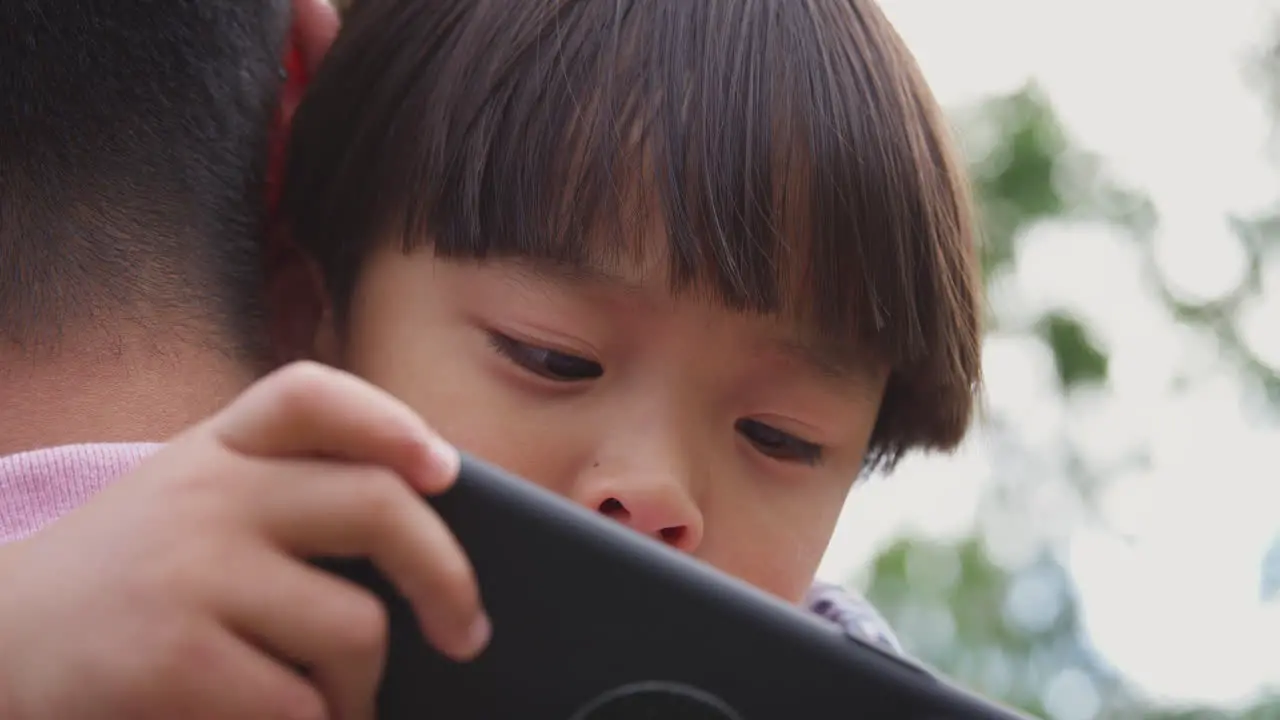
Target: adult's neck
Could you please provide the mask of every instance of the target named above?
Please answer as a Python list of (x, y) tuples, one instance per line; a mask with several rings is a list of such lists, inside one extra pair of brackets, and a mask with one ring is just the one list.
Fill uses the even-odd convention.
[(138, 331), (121, 334), (97, 332), (74, 333), (63, 337), (56, 347), (22, 352), (0, 345), (0, 456), (39, 448), (81, 443), (163, 441), (217, 411), (255, 379), (255, 369), (223, 352), (185, 337), (179, 332), (160, 334)]

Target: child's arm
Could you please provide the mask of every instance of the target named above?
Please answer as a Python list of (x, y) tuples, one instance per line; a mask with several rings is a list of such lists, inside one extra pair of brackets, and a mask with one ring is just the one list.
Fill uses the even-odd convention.
[(443, 652), (461, 660), (473, 656), (487, 642), (488, 629), (470, 564), (443, 523), (417, 494), (444, 491), (456, 476), (458, 459), (405, 405), (354, 377), (312, 365), (299, 365), (277, 373), (251, 388), (225, 411), (178, 437), (158, 454), (82, 508), (30, 539), (0, 549), (0, 715), (9, 720), (74, 720), (92, 718), (371, 718), (384, 650), (385, 611), (374, 597), (307, 564), (305, 558), (324, 556), (369, 556), (414, 603), (426, 633)]

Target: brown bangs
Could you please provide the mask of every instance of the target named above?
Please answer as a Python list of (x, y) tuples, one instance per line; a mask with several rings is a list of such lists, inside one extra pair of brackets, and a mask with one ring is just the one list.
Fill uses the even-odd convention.
[(283, 208), (299, 241), (321, 264), (340, 307), (345, 304), (364, 255), (377, 244), (398, 237), (407, 252), (430, 243), (443, 257), (529, 257), (571, 264), (611, 262), (653, 240), (654, 218), (660, 219), (672, 290), (707, 292), (738, 311), (796, 315), (827, 343), (888, 362), (893, 368), (870, 459), (889, 464), (911, 446), (951, 447), (965, 431), (979, 374), (979, 300), (967, 192), (936, 104), (899, 39), (870, 0), (358, 0), (296, 119)]

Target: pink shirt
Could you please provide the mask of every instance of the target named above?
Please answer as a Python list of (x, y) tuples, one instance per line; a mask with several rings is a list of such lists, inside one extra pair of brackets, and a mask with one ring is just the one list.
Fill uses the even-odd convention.
[(115, 479), (127, 473), (158, 448), (159, 444), (137, 443), (133, 444), (83, 444), (44, 449), (0, 457), (0, 544), (25, 538), (86, 502)]
[[(61, 446), (0, 457), (0, 544), (26, 538), (85, 503), (114, 480), (130, 471), (161, 445), (151, 443), (130, 444), (92, 444)], [(895, 652), (902, 651), (888, 625), (868, 601), (835, 585), (819, 583), (814, 586), (804, 604), (809, 611), (840, 626), (849, 636), (868, 641)]]

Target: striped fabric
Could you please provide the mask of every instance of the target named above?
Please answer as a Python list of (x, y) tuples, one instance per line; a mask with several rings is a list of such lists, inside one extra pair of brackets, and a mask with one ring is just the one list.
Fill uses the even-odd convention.
[(840, 626), (849, 637), (866, 642), (898, 655), (905, 654), (899, 642), (886, 621), (870, 602), (861, 596), (834, 584), (818, 582), (813, 585), (805, 600), (805, 608), (814, 614)]

